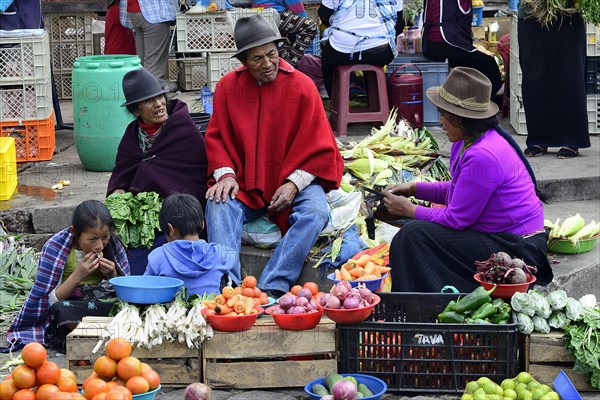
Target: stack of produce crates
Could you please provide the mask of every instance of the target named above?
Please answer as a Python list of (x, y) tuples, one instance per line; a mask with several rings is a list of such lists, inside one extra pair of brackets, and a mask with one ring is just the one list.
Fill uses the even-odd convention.
[(45, 32), (40, 35), (10, 36), (0, 36), (0, 137), (11, 137), (15, 138), (16, 162), (51, 160), (55, 145), (54, 119), (53, 115), (49, 39), (49, 34)]
[(94, 43), (92, 31), (92, 27), (93, 13), (89, 12), (79, 13), (74, 12), (72, 13), (45, 13), (44, 18), (45, 26), (49, 33), (51, 63), (57, 91), (57, 97), (60, 99), (72, 99), (72, 70), (73, 64), (77, 57), (94, 55)]
[(468, 382), (485, 376), (498, 383), (517, 374), (518, 329), (516, 323), (502, 324), (476, 324), (436, 323), (437, 316), (451, 300), (457, 300), (457, 294), (412, 293), (377, 293), (381, 298), (372, 315), (364, 322), (351, 325), (338, 325), (339, 373), (362, 373), (378, 377), (387, 383), (388, 391), (403, 392), (446, 393), (461, 393)]

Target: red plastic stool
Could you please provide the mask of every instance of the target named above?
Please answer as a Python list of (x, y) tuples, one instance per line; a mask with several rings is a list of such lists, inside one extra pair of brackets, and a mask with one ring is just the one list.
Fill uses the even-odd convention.
[[(389, 116), (389, 108), (386, 84), (386, 78), (382, 67), (373, 65), (363, 64), (357, 64), (355, 65), (344, 65), (336, 67), (334, 72), (330, 111), (330, 116), (331, 124), (335, 131), (336, 136), (344, 137), (347, 133), (347, 127), (348, 123), (364, 122), (380, 122), (385, 123)], [(351, 73), (355, 71), (363, 71), (366, 79), (368, 90), (368, 108), (349, 108), (350, 94), (350, 81)]]

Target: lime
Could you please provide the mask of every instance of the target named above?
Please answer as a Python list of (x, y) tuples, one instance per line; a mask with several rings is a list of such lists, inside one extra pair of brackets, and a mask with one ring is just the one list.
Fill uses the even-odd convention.
[(505, 390), (510, 389), (515, 389), (517, 384), (516, 384), (515, 380), (511, 379), (507, 379), (503, 380), (500, 386)]
[(529, 373), (525, 372), (522, 372), (518, 374), (517, 379), (520, 382), (524, 383), (528, 383), (532, 381), (533, 379), (531, 375)]
[(469, 394), (466, 393), (461, 396), (460, 400), (473, 400), (473, 396), (470, 394)]
[(525, 383), (518, 383), (515, 389), (515, 390), (517, 393), (521, 392), (525, 390), (526, 392), (527, 388), (527, 384)]
[(471, 394), (475, 392), (478, 388), (479, 390), (479, 384), (475, 381), (471, 381), (470, 383), (469, 381), (465, 387), (465, 391), (467, 394)]
[(545, 393), (544, 389), (540, 387), (536, 387), (532, 392), (532, 396), (533, 400), (539, 400), (541, 397), (545, 395)]
[(503, 400), (503, 396), (498, 395), (494, 394), (490, 394), (492, 395), (487, 395), (487, 400)]
[(497, 385), (493, 382), (489, 382), (482, 385), (482, 388), (486, 394), (496, 394), (496, 389)]
[(541, 389), (543, 389), (545, 394), (551, 392), (552, 390), (553, 389), (549, 386), (544, 384), (542, 384), (538, 387)]
[(487, 396), (483, 390), (481, 390), (481, 392), (478, 391), (473, 394), (473, 400), (487, 400)]
[(525, 392), (521, 400), (532, 400), (532, 394), (529, 392)]
[(475, 398), (480, 397), (482, 396), (480, 395), (487, 396), (486, 392), (481, 388), (478, 388), (473, 394), (474, 399)]
[(496, 385), (496, 394), (502, 396), (503, 396), (504, 391), (503, 389), (500, 385)]
[[(530, 382), (529, 382), (527, 386), (528, 389), (533, 392), (534, 390), (535, 389), (542, 385), (538, 382), (534, 380)], [(545, 392), (544, 390), (542, 394), (545, 394)]]
[(512, 389), (505, 389), (503, 395), (506, 398), (511, 398), (509, 399), (516, 400), (517, 398), (517, 393)]
[(495, 383), (492, 380), (486, 377), (480, 377), (477, 381), (480, 387), (484, 387), (484, 385), (490, 383)]
[(551, 391), (546, 394), (550, 400), (560, 400), (560, 397), (557, 392)]
[(550, 400), (550, 397), (545, 394), (546, 395), (541, 396), (539, 400)]

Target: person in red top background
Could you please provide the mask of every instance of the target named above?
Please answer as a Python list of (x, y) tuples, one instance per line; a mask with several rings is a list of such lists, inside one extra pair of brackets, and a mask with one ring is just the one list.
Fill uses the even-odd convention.
[(122, 26), (119, 18), (120, 8), (119, 0), (108, 0), (105, 22), (105, 36), (104, 53), (105, 55), (114, 54), (121, 54), (136, 55), (135, 39), (132, 30)]

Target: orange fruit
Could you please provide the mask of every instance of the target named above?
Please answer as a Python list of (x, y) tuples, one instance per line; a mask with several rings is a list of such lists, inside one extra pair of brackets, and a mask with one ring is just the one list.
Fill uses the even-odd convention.
[(242, 281), (242, 286), (245, 288), (252, 288), (256, 287), (257, 283), (257, 281), (255, 277), (251, 275), (247, 275)]
[(108, 395), (107, 391), (102, 393), (99, 393), (92, 398), (92, 400), (106, 400)]
[(290, 291), (292, 294), (297, 295), (298, 293), (303, 287), (299, 285), (294, 285), (290, 290)]
[(67, 392), (71, 393), (73, 392), (77, 392), (78, 388), (75, 379), (73, 379), (61, 377), (59, 381), (56, 385), (61, 392)]
[(22, 389), (18, 391), (17, 391), (13, 397), (13, 400), (36, 400), (36, 393), (29, 389)]
[(105, 351), (106, 355), (116, 361), (120, 360), (131, 355), (132, 351), (132, 347), (131, 343), (120, 337), (118, 337), (110, 340), (107, 345)]
[(58, 388), (58, 387), (52, 384), (44, 384), (39, 387), (38, 388), (36, 392), (36, 400), (49, 400), (50, 397), (53, 393), (62, 391)]
[(148, 364), (144, 362), (141, 363), (142, 367), (142, 373), (152, 370), (152, 367)]
[(130, 392), (127, 389), (128, 393), (128, 394), (121, 391), (116, 390), (112, 390), (107, 393), (106, 398), (110, 400), (132, 400), (127, 396), (132, 396)]
[(12, 372), (12, 379), (14, 383), (18, 388), (23, 389), (27, 389), (35, 386), (36, 382), (36, 374), (35, 370), (25, 365), (18, 365)]
[(130, 356), (122, 359), (118, 362), (117, 367), (117, 376), (121, 379), (127, 382), (131, 378), (135, 376), (139, 376), (142, 371), (142, 366), (140, 360), (134, 357)]
[(85, 389), (85, 387), (90, 380), (101, 378), (94, 372), (93, 372), (83, 381), (82, 385), (82, 389)]
[(117, 362), (113, 359), (107, 356), (100, 356), (94, 363), (94, 370), (100, 377), (112, 379), (116, 376), (117, 366)]
[(149, 382), (141, 376), (135, 376), (127, 380), (125, 387), (130, 390), (133, 395), (144, 393), (148, 392), (149, 388)]
[(19, 391), (19, 389), (14, 383), (12, 380), (4, 380), (4, 381), (0, 383), (0, 400), (12, 400), (13, 397), (15, 393)]
[(74, 373), (68, 369), (64, 368), (61, 368), (60, 372), (61, 376), (61, 379), (71, 379), (75, 381), (76, 381), (76, 377)]
[(90, 400), (99, 393), (107, 393), (108, 389), (107, 383), (101, 379), (97, 378), (89, 381), (84, 389), (84, 397), (89, 400)]
[(246, 287), (242, 289), (242, 293), (241, 293), (243, 296), (253, 298), (254, 296), (254, 288), (252, 288)]
[(21, 356), (25, 364), (26, 365), (34, 369), (35, 369), (42, 365), (46, 361), (47, 353), (45, 348), (42, 344), (35, 342), (26, 344), (22, 351)]
[(150, 371), (142, 372), (141, 377), (143, 377), (149, 384), (149, 390), (153, 390), (157, 388), (160, 384), (160, 377), (159, 375), (156, 371), (152, 370)]
[(12, 380), (12, 374), (8, 374), (10, 375), (5, 376), (3, 380), (3, 381)]
[(115, 400), (117, 399), (112, 397), (113, 394), (119, 392), (123, 394), (125, 400), (132, 400), (132, 395), (131, 391), (124, 386), (118, 386), (110, 391), (110, 398), (111, 400)]
[(51, 395), (49, 399), (50, 400), (72, 400), (73, 398), (73, 393), (61, 392), (56, 392), (52, 394)]
[(261, 295), (262, 291), (258, 287), (254, 287), (254, 295), (253, 297), (257, 298)]
[(314, 297), (316, 295), (319, 291), (318, 285), (314, 282), (306, 282), (303, 286), (303, 288), (309, 289)]
[(49, 384), (53, 384), (53, 385), (58, 383), (61, 375), (60, 368), (56, 363), (49, 361), (45, 361), (41, 366), (36, 369), (36, 376), (38, 385)]

